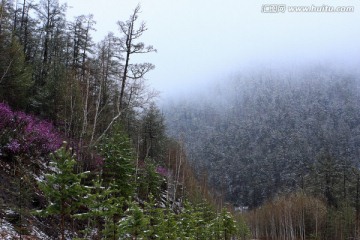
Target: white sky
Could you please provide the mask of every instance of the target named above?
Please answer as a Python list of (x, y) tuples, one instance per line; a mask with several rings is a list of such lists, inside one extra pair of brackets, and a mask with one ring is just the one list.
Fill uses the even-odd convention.
[[(146, 77), (154, 88), (161, 90), (163, 97), (181, 90), (188, 89), (203, 85), (208, 81), (230, 75), (243, 69), (258, 67), (277, 67), (288, 66), (295, 67), (299, 64), (307, 63), (314, 64), (323, 64), (329, 62), (347, 65), (360, 65), (360, 0), (250, 0), (246, 1), (242, 0), (141, 0), (137, 1), (127, 0), (61, 0), (72, 7), (68, 12), (68, 19), (81, 14), (94, 14), (97, 32), (93, 34), (95, 40), (99, 41), (110, 31), (118, 33), (116, 22), (120, 20), (127, 20), (134, 8), (140, 2), (142, 9), (140, 19), (145, 21), (149, 29), (143, 36), (143, 41), (154, 46), (159, 51), (143, 58), (155, 64), (157, 68)], [(261, 12), (262, 5), (270, 3), (307, 6), (315, 5), (320, 6), (324, 4), (332, 6), (355, 6), (355, 13), (291, 13), (287, 12), (275, 14)]]

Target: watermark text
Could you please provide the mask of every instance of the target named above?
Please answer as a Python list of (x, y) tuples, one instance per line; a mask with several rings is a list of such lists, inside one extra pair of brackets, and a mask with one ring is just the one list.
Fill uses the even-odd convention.
[(316, 6), (318, 5), (300, 6), (290, 6), (283, 4), (263, 4), (261, 7), (261, 12), (264, 13), (283, 13), (287, 12), (292, 13), (350, 13), (355, 11), (355, 7), (353, 6), (338, 6), (322, 5)]

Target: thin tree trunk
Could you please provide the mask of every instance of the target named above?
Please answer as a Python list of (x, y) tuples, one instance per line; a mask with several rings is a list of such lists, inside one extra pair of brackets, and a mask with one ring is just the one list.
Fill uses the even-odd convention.
[(66, 202), (62, 201), (61, 206), (61, 222), (60, 226), (61, 230), (61, 239), (64, 240), (65, 240), (65, 216), (64, 212), (65, 206), (64, 207), (65, 203)]
[(13, 60), (11, 60), (3, 75), (0, 80), (0, 84), (2, 82), (10, 68), (12, 64)]
[[(179, 181), (181, 168), (182, 162), (182, 143), (180, 146), (180, 151), (178, 159), (176, 156), (176, 164), (175, 168), (176, 170), (175, 175), (176, 177), (174, 185), (173, 203), (174, 205), (175, 203), (175, 202), (177, 190), (178, 185)], [(179, 162), (177, 161), (179, 158)]]
[(86, 89), (84, 102), (83, 111), (83, 121), (82, 130), (80, 136), (80, 144), (82, 144), (83, 138), (86, 133), (88, 124), (88, 104), (89, 100), (90, 84), (90, 77), (88, 76), (84, 76), (85, 79), (86, 77)]
[[(102, 75), (99, 87), (98, 97), (96, 101), (96, 106), (95, 110), (93, 126), (90, 142), (90, 146), (92, 146), (92, 145), (94, 138), (96, 132), (97, 122), (100, 112), (100, 105), (102, 96), (103, 86), (104, 82), (106, 78), (106, 74), (108, 74), (104, 72), (108, 70), (105, 70), (105, 59), (102, 59)], [(106, 65), (108, 65), (107, 63)]]
[(5, 0), (3, 0), (1, 1), (0, 10), (0, 36), (2, 33), (2, 23), (5, 5)]
[(133, 31), (133, 26), (135, 19), (134, 20), (135, 15), (134, 13), (132, 21), (129, 28), (126, 41), (126, 48), (127, 46), (126, 53), (125, 64), (123, 73), (122, 77), (122, 81), (121, 86), (120, 93), (118, 101), (118, 112), (121, 112), (123, 103), (124, 92), (126, 84), (127, 76), (128, 69), (129, 65), (131, 50), (132, 39)]
[(359, 200), (360, 194), (360, 175), (358, 174), (357, 175), (356, 193), (356, 204), (355, 202), (356, 206), (356, 236), (359, 236), (360, 234), (359, 224), (360, 210)]

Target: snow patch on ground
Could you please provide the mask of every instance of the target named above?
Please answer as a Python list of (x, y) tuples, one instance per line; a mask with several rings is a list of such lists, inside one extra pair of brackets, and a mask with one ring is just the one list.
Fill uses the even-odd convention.
[(34, 174), (33, 176), (36, 181), (39, 182), (43, 182), (45, 179), (44, 175), (42, 175), (38, 176)]
[(19, 237), (18, 233), (17, 233), (12, 225), (12, 224), (7, 221), (3, 219), (0, 219), (0, 239), (6, 240), (10, 240), (15, 239)]
[(32, 229), (32, 230), (31, 234), (39, 239), (50, 239), (48, 236), (36, 227), (34, 226)]
[(28, 240), (26, 239), (33, 240), (48, 240), (52, 239), (35, 226), (31, 226), (31, 235), (21, 235), (21, 239), (19, 233), (15, 230), (13, 225), (11, 223), (4, 219), (0, 219), (0, 239), (3, 240), (15, 240), (19, 239)]

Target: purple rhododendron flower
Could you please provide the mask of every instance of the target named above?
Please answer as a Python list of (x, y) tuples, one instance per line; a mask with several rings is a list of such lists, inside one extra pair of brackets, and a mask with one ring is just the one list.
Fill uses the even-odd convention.
[(160, 166), (159, 165), (156, 169), (156, 172), (161, 175), (166, 177), (167, 175), (168, 177), (168, 172), (167, 168)]
[(28, 136), (29, 143), (30, 142), (32, 142), (41, 145), (43, 151), (46, 152), (52, 152), (56, 150), (60, 147), (62, 143), (62, 139), (61, 139), (51, 123), (46, 121), (42, 121), (34, 122), (36, 121), (31, 121), (26, 128), (25, 131)]
[(14, 116), (13, 112), (12, 111), (8, 105), (4, 103), (0, 103), (0, 129), (4, 128), (5, 127), (10, 124)]
[(19, 144), (18, 140), (12, 140), (11, 142), (6, 145), (6, 148), (13, 153), (18, 153), (20, 150), (20, 142)]
[(33, 119), (30, 115), (27, 115), (26, 113), (19, 111), (21, 112), (15, 112), (14, 115), (16, 119), (19, 123), (21, 123), (25, 125), (27, 125), (31, 123), (32, 123)]
[(13, 153), (19, 153), (19, 152), (35, 154), (47, 154), (56, 150), (62, 145), (62, 139), (59, 133), (57, 132), (52, 123), (37, 118), (20, 111), (18, 112), (12, 112), (11, 108), (6, 103), (0, 103), (0, 139), (3, 143), (9, 142), (3, 147)]

